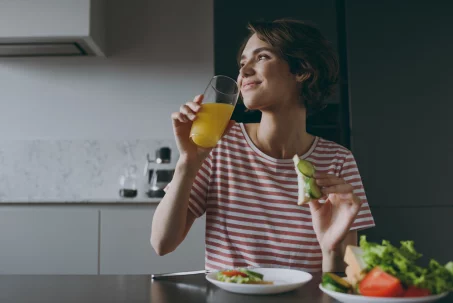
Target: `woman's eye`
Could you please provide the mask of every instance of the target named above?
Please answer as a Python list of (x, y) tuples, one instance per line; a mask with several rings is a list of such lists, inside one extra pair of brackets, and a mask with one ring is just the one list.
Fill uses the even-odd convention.
[(259, 62), (260, 61), (264, 59), (268, 59), (269, 57), (266, 55), (262, 55), (264, 54), (258, 56), (258, 58)]

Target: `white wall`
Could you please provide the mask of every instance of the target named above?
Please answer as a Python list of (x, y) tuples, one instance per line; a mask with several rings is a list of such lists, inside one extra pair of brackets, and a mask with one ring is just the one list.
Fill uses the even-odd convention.
[(108, 59), (83, 57), (41, 58), (0, 58), (0, 139), (26, 140), (33, 139), (66, 139), (70, 140), (91, 139), (172, 138), (170, 114), (195, 95), (202, 92), (213, 73), (213, 0), (184, 1), (152, 0), (109, 0), (107, 14)]

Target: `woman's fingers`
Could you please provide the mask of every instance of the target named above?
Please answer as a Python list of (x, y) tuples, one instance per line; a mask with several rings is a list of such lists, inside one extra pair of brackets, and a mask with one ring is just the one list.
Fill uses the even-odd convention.
[(177, 121), (183, 123), (189, 122), (189, 120), (186, 115), (181, 113), (182, 112), (175, 112), (171, 114), (171, 117), (173, 121)]
[(310, 200), (308, 204), (309, 204), (310, 210), (311, 208), (312, 213), (318, 211), (323, 205), (317, 200), (319, 199), (313, 199), (311, 200)]
[(314, 176), (314, 177), (319, 185), (332, 185), (346, 183), (343, 178), (339, 177), (332, 173), (328, 173), (330, 174), (316, 172)]
[(324, 194), (329, 194), (333, 193), (340, 194), (351, 194), (353, 190), (353, 187), (349, 184), (344, 183), (342, 184), (338, 184), (324, 187), (321, 189)]
[(345, 203), (349, 205), (355, 204), (359, 209), (362, 203), (362, 200), (355, 195), (351, 193), (346, 194), (330, 193), (332, 194), (328, 194), (328, 196), (327, 200), (332, 201), (335, 203)]
[(317, 173), (315, 176), (316, 180), (316, 183), (323, 189), (321, 189), (324, 194), (338, 193), (339, 194), (345, 194), (345, 200), (347, 194), (352, 194), (353, 190), (353, 187), (349, 184), (344, 181), (345, 180), (333, 174), (322, 174)]
[(182, 122), (180, 123), (185, 123), (196, 120), (196, 113), (200, 111), (203, 98), (203, 95), (198, 95), (194, 97), (193, 101), (190, 101), (180, 106), (179, 112), (175, 112), (171, 114), (171, 116), (172, 120)]
[(192, 121), (195, 120), (196, 116), (195, 112), (193, 111), (189, 105), (185, 104), (180, 106), (180, 113), (181, 113), (187, 117), (188, 119)]
[(204, 96), (205, 95), (200, 94), (202, 95), (198, 95), (194, 97), (193, 102), (199, 104), (201, 104), (203, 100)]
[(320, 178), (316, 178), (316, 183), (321, 186), (330, 186), (334, 185), (345, 184), (345, 182), (344, 180), (333, 175), (332, 175), (333, 177)]
[(198, 112), (201, 108), (201, 105), (195, 102), (187, 102), (185, 105), (194, 113)]
[(196, 119), (196, 113), (201, 109), (200, 105), (194, 102), (188, 102), (185, 104), (180, 106), (180, 110), (179, 113), (173, 113), (172, 116), (173, 119), (177, 119), (182, 122), (186, 122), (193, 121)]

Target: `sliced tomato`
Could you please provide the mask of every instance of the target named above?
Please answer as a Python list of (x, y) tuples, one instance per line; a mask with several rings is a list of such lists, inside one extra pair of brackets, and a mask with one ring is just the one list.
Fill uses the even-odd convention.
[(430, 291), (428, 289), (418, 288), (414, 286), (409, 286), (405, 292), (404, 293), (403, 297), (422, 297), (430, 295)]
[(244, 273), (240, 271), (236, 270), (230, 270), (226, 271), (223, 271), (222, 274), (229, 277), (238, 276), (247, 277), (247, 274)]
[(359, 284), (359, 288), (360, 294), (365, 296), (382, 297), (398, 297), (403, 295), (404, 291), (401, 283), (398, 279), (391, 275), (385, 272), (378, 267), (376, 267), (369, 272)]

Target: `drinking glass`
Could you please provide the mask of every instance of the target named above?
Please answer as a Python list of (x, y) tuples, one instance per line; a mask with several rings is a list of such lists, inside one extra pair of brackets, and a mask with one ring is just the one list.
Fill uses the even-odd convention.
[(237, 82), (231, 78), (221, 75), (212, 77), (204, 93), (204, 96), (200, 111), (197, 113), (197, 117), (193, 122), (190, 134), (191, 140), (197, 145), (204, 148), (210, 148), (215, 147), (217, 143), (220, 139), (230, 119), (239, 96), (239, 90)]

